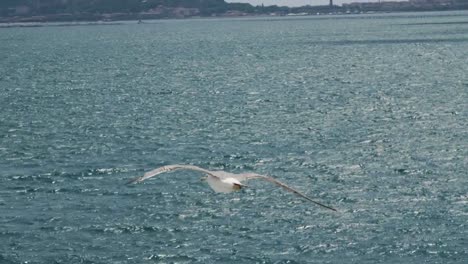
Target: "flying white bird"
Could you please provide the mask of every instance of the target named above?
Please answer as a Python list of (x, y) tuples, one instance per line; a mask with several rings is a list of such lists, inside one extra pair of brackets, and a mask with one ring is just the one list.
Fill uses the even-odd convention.
[(168, 165), (166, 166), (160, 167), (145, 173), (143, 176), (130, 180), (128, 184), (138, 183), (162, 173), (178, 170), (191, 170), (201, 172), (207, 175), (206, 180), (209, 185), (215, 192), (228, 193), (240, 190), (242, 188), (247, 186), (240, 182), (252, 179), (262, 179), (275, 184), (285, 189), (322, 207), (335, 211), (338, 210), (313, 200), (300, 192), (275, 179), (271, 177), (253, 173), (244, 173), (236, 174), (223, 171), (212, 171), (191, 165)]

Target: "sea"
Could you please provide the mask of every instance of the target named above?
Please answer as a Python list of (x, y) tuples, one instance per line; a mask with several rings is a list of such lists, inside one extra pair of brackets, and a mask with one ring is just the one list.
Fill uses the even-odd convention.
[[(298, 17), (260, 17), (138, 21), (111, 23), (61, 23), (8, 25), (0, 28), (0, 264), (77, 263), (452, 263), (468, 263), (468, 11), (440, 12), (310, 16)], [(157, 167), (170, 164), (189, 164), (212, 170), (223, 170), (234, 173), (253, 172), (273, 177), (319, 202), (336, 208), (337, 212), (325, 209), (262, 179), (248, 181), (242, 191), (226, 194), (213, 192), (197, 172), (183, 170), (166, 173), (134, 185), (126, 185), (127, 181)]]

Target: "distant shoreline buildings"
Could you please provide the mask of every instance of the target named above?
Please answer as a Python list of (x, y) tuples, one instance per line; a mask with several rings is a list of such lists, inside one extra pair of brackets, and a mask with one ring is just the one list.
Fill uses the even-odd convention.
[(355, 2), (347, 4), (342, 4), (342, 9), (349, 11), (359, 11), (363, 12), (370, 11), (379, 11), (383, 12), (402, 11), (428, 11), (445, 10), (449, 10), (468, 9), (468, 0), (420, 0), (398, 1), (386, 1), (382, 0), (377, 2)]

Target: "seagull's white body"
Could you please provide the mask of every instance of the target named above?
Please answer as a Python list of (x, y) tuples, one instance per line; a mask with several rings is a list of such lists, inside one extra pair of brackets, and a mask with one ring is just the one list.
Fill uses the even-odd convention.
[(251, 179), (262, 179), (275, 184), (287, 190), (318, 205), (331, 210), (336, 211), (335, 209), (315, 201), (298, 191), (275, 179), (271, 177), (254, 173), (246, 173), (236, 174), (223, 171), (212, 171), (191, 165), (167, 165), (153, 170), (146, 173), (142, 176), (129, 181), (129, 184), (141, 182), (147, 179), (162, 173), (171, 171), (184, 169), (185, 170), (191, 170), (201, 172), (207, 175), (206, 180), (208, 184), (215, 192), (226, 193), (237, 191), (246, 186), (241, 182)]
[(219, 178), (208, 175), (206, 179), (206, 180), (208, 184), (215, 192), (222, 193), (228, 193), (236, 191), (241, 189), (244, 185), (234, 178), (230, 178), (220, 179)]

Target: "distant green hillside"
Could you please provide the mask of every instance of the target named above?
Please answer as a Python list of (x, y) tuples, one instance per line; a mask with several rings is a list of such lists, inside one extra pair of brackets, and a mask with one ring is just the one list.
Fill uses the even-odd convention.
[(223, 0), (0, 0), (0, 22), (43, 21), (71, 21), (78, 20), (82, 21), (107, 20), (149, 19), (170, 18), (181, 18), (199, 16), (211, 16), (215, 15), (230, 16), (255, 15), (262, 14), (272, 15), (346, 13), (355, 13), (375, 11), (377, 12), (447, 10), (468, 9), (468, 0), (447, 0), (443, 2), (430, 0), (413, 2), (401, 1), (381, 1), (352, 3), (341, 6), (306, 6), (290, 8), (275, 6), (254, 6), (244, 3), (227, 3)]
[(75, 13), (131, 13), (142, 12), (156, 8), (194, 8), (198, 9), (201, 15), (208, 15), (216, 13), (223, 13), (229, 10), (233, 7), (242, 11), (253, 11), (253, 7), (248, 4), (229, 4), (222, 0), (0, 0), (0, 8), (4, 13), (8, 12), (40, 14)]

